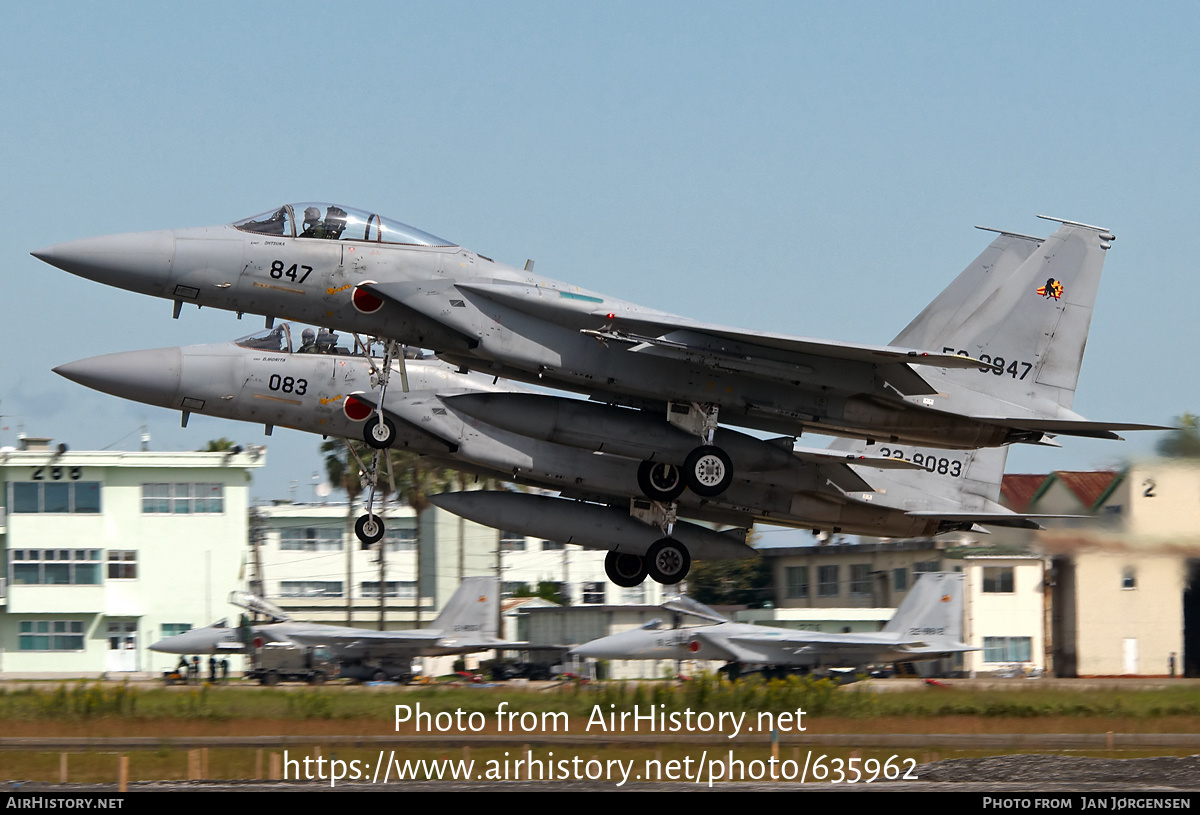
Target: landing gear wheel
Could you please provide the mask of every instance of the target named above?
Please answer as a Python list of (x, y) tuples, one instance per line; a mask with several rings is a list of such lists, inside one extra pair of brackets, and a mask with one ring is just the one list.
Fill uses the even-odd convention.
[(730, 485), (733, 479), (733, 466), (730, 457), (720, 448), (708, 444), (696, 448), (688, 455), (685, 461), (683, 477), (687, 485), (696, 495), (706, 498), (716, 497), (725, 491)]
[(645, 558), (633, 554), (610, 551), (605, 558), (605, 571), (609, 580), (616, 585), (623, 588), (631, 588), (641, 584), (647, 576), (647, 566)]
[(690, 556), (685, 546), (671, 538), (662, 538), (650, 546), (645, 557), (648, 576), (662, 585), (675, 585), (683, 580), (690, 569)]
[(385, 527), (382, 521), (378, 516), (369, 514), (360, 516), (355, 525), (355, 534), (363, 544), (372, 544), (377, 542), (383, 538), (386, 532)]
[(394, 423), (386, 417), (380, 422), (378, 414), (373, 414), (364, 425), (363, 434), (364, 440), (367, 445), (375, 449), (386, 449), (392, 446), (396, 437), (396, 429)]
[(378, 669), (371, 673), (371, 681), (376, 682), (380, 682), (387, 681), (388, 677), (387, 673), (380, 669)]
[(674, 465), (662, 462), (642, 461), (638, 467), (637, 478), (638, 484), (644, 495), (653, 500), (664, 501), (673, 501), (681, 495), (686, 486), (679, 468)]

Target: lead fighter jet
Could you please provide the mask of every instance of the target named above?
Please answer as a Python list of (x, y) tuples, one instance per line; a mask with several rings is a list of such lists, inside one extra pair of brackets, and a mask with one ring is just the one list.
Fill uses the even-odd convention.
[[(454, 468), (557, 491), (560, 498), (509, 492), (470, 491), (433, 496), (433, 503), (481, 523), (534, 536), (609, 550), (606, 572), (617, 585), (633, 586), (648, 577), (670, 585), (686, 576), (691, 559), (734, 559), (754, 556), (741, 529), (720, 533), (680, 518), (748, 527), (758, 522), (880, 536), (910, 537), (973, 527), (975, 523), (1008, 526), (1037, 526), (996, 504), (1006, 450), (949, 451), (881, 446), (870, 455), (860, 441), (829, 449), (795, 448), (793, 439), (765, 441), (721, 427), (714, 438), (742, 462), (741, 470), (719, 497), (685, 488), (677, 472), (692, 443), (688, 435), (643, 412), (560, 397), (520, 392), (476, 374), (464, 374), (437, 360), (409, 360), (404, 367), (408, 388), (383, 392), (384, 362), (364, 353), (364, 342), (349, 348), (334, 332), (282, 324), (234, 342), (111, 354), (60, 365), (54, 371), (80, 384), (122, 397), (183, 412), (185, 424), (191, 413), (284, 426), (324, 435), (378, 440), (370, 428), (383, 429), (389, 441)], [(355, 531), (366, 544), (384, 537), (383, 521), (372, 511), (373, 493)]]
[[(600, 401), (649, 410), (692, 437), (692, 449), (678, 477), (696, 492), (719, 496), (743, 467), (715, 439), (718, 422), (793, 435), (811, 431), (884, 443), (963, 449), (1040, 441), (1047, 433), (1117, 438), (1114, 431), (1147, 426), (1087, 421), (1070, 410), (1105, 253), (1114, 238), (1106, 229), (1066, 221), (1046, 240), (1003, 232), (889, 347), (825, 341), (703, 323), (592, 292), (511, 267), (448, 241), (367, 211), (323, 203), (291, 204), (224, 226), (128, 234), (78, 240), (33, 252), (34, 256), (70, 272), (99, 282), (170, 299), (177, 317), (184, 303), (237, 311), (284, 317), (428, 348), (463, 368), (580, 391)], [(382, 416), (368, 430), (383, 445), (390, 443)]]

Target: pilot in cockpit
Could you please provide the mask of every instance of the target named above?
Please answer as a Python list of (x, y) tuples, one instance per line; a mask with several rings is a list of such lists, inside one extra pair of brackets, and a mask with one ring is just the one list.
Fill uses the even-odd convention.
[(304, 354), (307, 353), (319, 353), (317, 345), (316, 332), (311, 328), (305, 328), (301, 334), (302, 342), (296, 353)]

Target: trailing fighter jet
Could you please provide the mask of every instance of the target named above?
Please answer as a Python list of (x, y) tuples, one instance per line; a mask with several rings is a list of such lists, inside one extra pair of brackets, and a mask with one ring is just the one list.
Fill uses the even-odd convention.
[[(54, 370), (70, 380), (121, 397), (183, 412), (185, 425), (190, 413), (283, 426), (323, 435), (376, 440), (380, 429), (393, 446), (408, 448), (450, 467), (560, 492), (561, 498), (513, 492), (470, 491), (433, 496), (434, 504), (483, 524), (529, 535), (608, 550), (608, 577), (621, 586), (637, 585), (648, 576), (663, 584), (677, 583), (687, 574), (692, 558), (714, 560), (753, 557), (743, 529), (718, 532), (680, 517), (746, 528), (757, 522), (879, 536), (910, 537), (968, 528), (977, 523), (1036, 527), (1030, 516), (1018, 516), (996, 504), (1006, 450), (957, 451), (879, 448), (875, 451), (794, 448), (794, 439), (762, 440), (721, 427), (714, 438), (743, 464), (720, 496), (685, 488), (678, 471), (692, 445), (689, 435), (641, 411), (519, 391), (476, 374), (464, 374), (437, 360), (408, 360), (403, 369), (409, 389), (382, 390), (384, 362), (365, 354), (362, 343), (348, 348), (334, 332), (282, 323), (235, 342), (110, 354), (61, 365)], [(384, 537), (384, 522), (369, 508), (354, 527), (361, 541), (372, 543)], [(884, 469), (890, 476), (887, 494), (878, 493), (871, 481)]]
[(959, 573), (921, 573), (892, 618), (880, 633), (825, 633), (730, 622), (713, 610), (682, 596), (662, 606), (675, 613), (696, 616), (715, 624), (662, 630), (645, 627), (597, 639), (571, 649), (570, 654), (591, 659), (724, 660), (733, 676), (745, 669), (761, 669), (767, 676), (782, 675), (793, 669), (858, 668), (873, 664), (936, 659), (979, 648), (961, 642), (963, 609), (963, 575)]
[[(413, 658), (527, 647), (527, 643), (504, 641), (498, 638), (499, 582), (496, 577), (470, 577), (464, 579), (430, 628), (384, 631), (297, 622), (276, 610), (268, 623), (250, 624), (247, 630), (227, 626), (224, 621), (160, 640), (149, 647), (153, 651), (176, 654), (248, 653), (271, 643), (283, 643), (300, 647), (327, 646), (340, 664), (343, 675), (361, 679), (409, 678)], [(254, 597), (256, 608), (262, 609), (262, 601)]]
[[(889, 347), (825, 341), (702, 323), (585, 290), (512, 267), (430, 234), (366, 211), (330, 204), (289, 204), (225, 226), (129, 234), (77, 240), (33, 252), (41, 260), (91, 280), (173, 300), (175, 317), (185, 303), (237, 311), (285, 317), (436, 350), (443, 359), (472, 370), (579, 391), (600, 401), (649, 410), (690, 436), (692, 451), (680, 476), (694, 491), (720, 494), (744, 466), (714, 439), (718, 422), (795, 436), (807, 431), (888, 443), (962, 449), (1038, 441), (1048, 433), (1117, 438), (1115, 432), (1145, 425), (1089, 422), (1070, 410), (1105, 253), (1114, 238), (1106, 229), (1064, 220), (1047, 240), (1003, 232)], [(373, 426), (380, 444), (389, 442), (381, 425)]]

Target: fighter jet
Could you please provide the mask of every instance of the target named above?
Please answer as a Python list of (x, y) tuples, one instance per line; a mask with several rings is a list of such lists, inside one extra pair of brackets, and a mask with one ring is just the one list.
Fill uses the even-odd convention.
[[(54, 371), (76, 382), (118, 396), (183, 412), (185, 422), (192, 412), (346, 438), (376, 440), (381, 429), (393, 446), (408, 448), (447, 466), (554, 491), (560, 496), (475, 490), (432, 497), (434, 504), (488, 526), (609, 551), (607, 573), (617, 585), (635, 586), (647, 577), (668, 585), (686, 577), (692, 558), (714, 560), (753, 557), (744, 530), (758, 522), (870, 535), (908, 537), (968, 528), (978, 523), (1035, 527), (1034, 516), (1018, 516), (996, 504), (1006, 450), (939, 451), (882, 447), (877, 451), (795, 448), (794, 439), (762, 440), (720, 427), (714, 438), (743, 462), (742, 471), (719, 496), (685, 488), (677, 467), (692, 445), (688, 435), (641, 411), (521, 391), (476, 374), (464, 374), (437, 360), (408, 360), (404, 368), (409, 389), (381, 390), (384, 362), (365, 353), (364, 343), (349, 347), (333, 332), (284, 323), (234, 342), (112, 354), (60, 365)], [(355, 526), (364, 544), (384, 537), (384, 522), (369, 508)], [(680, 518), (735, 526), (723, 533)], [(871, 480), (889, 474), (887, 494), (878, 492)]]
[(172, 300), (176, 318), (184, 303), (230, 310), (290, 318), (422, 347), (463, 368), (582, 392), (600, 401), (648, 410), (691, 436), (693, 450), (681, 477), (694, 490), (724, 491), (742, 465), (714, 439), (719, 422), (796, 436), (806, 431), (891, 443), (961, 449), (1037, 441), (1052, 433), (1117, 438), (1115, 431), (1144, 425), (1088, 422), (1070, 410), (1103, 260), (1115, 236), (1103, 228), (1064, 220), (1048, 240), (1003, 232), (889, 347), (825, 341), (702, 323), (534, 275), (531, 261), (521, 270), (369, 211), (322, 203), (289, 204), (224, 226), (149, 232), (76, 240), (32, 253), (52, 265), (96, 281)]
[(728, 664), (723, 670), (734, 676), (744, 670), (762, 670), (765, 675), (778, 676), (797, 669), (858, 668), (874, 664), (938, 659), (977, 648), (961, 642), (963, 609), (963, 575), (959, 573), (922, 573), (892, 618), (880, 633), (844, 634), (813, 632), (731, 622), (714, 611), (685, 597), (670, 601), (662, 606), (671, 612), (699, 617), (715, 624), (663, 630), (645, 627), (597, 639), (571, 649), (570, 654), (589, 659), (724, 660)]
[[(151, 650), (175, 654), (247, 653), (271, 643), (282, 643), (300, 647), (327, 646), (340, 663), (343, 675), (361, 679), (407, 678), (414, 657), (470, 653), (495, 649), (519, 649), (528, 643), (502, 641), (497, 635), (499, 604), (498, 579), (493, 577), (470, 577), (464, 579), (429, 629), (383, 631), (297, 622), (282, 613), (272, 614), (270, 622), (230, 628), (224, 620), (207, 627), (192, 630), (159, 641), (150, 646)], [(256, 609), (261, 610), (264, 602), (254, 597)]]

